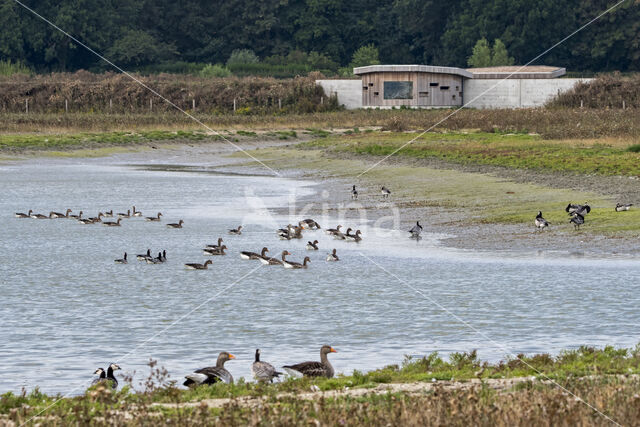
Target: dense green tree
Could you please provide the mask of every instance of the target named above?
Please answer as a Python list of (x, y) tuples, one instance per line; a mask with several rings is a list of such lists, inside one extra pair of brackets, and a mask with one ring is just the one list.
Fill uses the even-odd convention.
[(499, 39), (495, 39), (493, 47), (491, 53), (491, 66), (506, 66), (514, 64), (514, 58), (509, 56), (507, 49), (503, 42)]
[(491, 50), (488, 42), (485, 38), (481, 38), (483, 39), (478, 40), (474, 47), (471, 55), (468, 60), (468, 66), (479, 68), (484, 67), (488, 67), (492, 65), (492, 61)]

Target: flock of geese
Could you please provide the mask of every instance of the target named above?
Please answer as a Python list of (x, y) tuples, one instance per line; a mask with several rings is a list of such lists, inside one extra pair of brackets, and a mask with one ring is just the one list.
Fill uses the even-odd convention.
[[(121, 226), (121, 220), (136, 217), (143, 217), (142, 212), (138, 211), (134, 205), (132, 210), (130, 209), (125, 213), (118, 213), (114, 214), (112, 210), (104, 212), (100, 212), (94, 217), (83, 217), (84, 213), (80, 210), (78, 214), (72, 214), (72, 209), (67, 209), (65, 213), (56, 212), (52, 211), (47, 215), (35, 213), (31, 209), (26, 213), (16, 213), (13, 215), (17, 218), (50, 219), (55, 219), (66, 218), (73, 219), (84, 225), (101, 223), (102, 225), (112, 227)], [(159, 212), (157, 216), (145, 217), (145, 220), (151, 222), (160, 222), (161, 213)], [(179, 220), (179, 223), (169, 223), (166, 227), (173, 228), (182, 228), (183, 220)], [(103, 221), (102, 218), (113, 218), (116, 217), (117, 221)]]
[[(220, 382), (230, 384), (234, 381), (232, 374), (225, 367), (225, 363), (236, 358), (233, 354), (224, 351), (219, 354), (215, 365), (198, 369), (186, 375), (183, 385), (189, 387), (194, 387), (202, 385), (208, 385)], [(306, 377), (321, 377), (332, 378), (334, 374), (334, 369), (328, 359), (327, 354), (338, 352), (329, 345), (323, 345), (320, 350), (320, 361), (307, 361), (296, 364), (281, 366), (286, 373), (295, 378)], [(258, 382), (271, 382), (284, 373), (277, 370), (273, 365), (260, 359), (261, 354), (260, 349), (256, 349), (251, 370), (254, 377)], [(118, 381), (113, 372), (121, 369), (117, 364), (111, 363), (106, 371), (102, 368), (98, 368), (93, 374), (99, 376), (92, 381), (92, 385), (103, 383), (115, 390), (118, 386)]]
[[(591, 208), (588, 203), (582, 204), (584, 205), (570, 203), (566, 206), (565, 210), (568, 214), (570, 216), (569, 223), (573, 224), (575, 229), (577, 229), (585, 223), (585, 217), (591, 212)], [(543, 216), (541, 211), (539, 211), (534, 221), (535, 227), (539, 230), (543, 230), (551, 225)], [(617, 203), (615, 207), (615, 212), (620, 212), (629, 211), (633, 204), (625, 204)]]

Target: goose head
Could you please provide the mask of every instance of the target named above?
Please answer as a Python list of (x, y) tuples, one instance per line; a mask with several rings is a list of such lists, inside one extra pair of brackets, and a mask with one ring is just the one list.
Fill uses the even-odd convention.
[(211, 264), (212, 264), (212, 261), (211, 260), (207, 260), (204, 264), (205, 268), (206, 267)]
[(261, 252), (261, 256), (263, 256), (264, 257), (266, 253), (267, 251), (268, 253), (268, 249), (267, 247), (263, 247)]
[(111, 363), (109, 366), (109, 367), (112, 371), (121, 370), (120, 366), (114, 363)]
[(318, 240), (314, 240), (313, 243), (314, 245), (318, 244)]
[(260, 349), (256, 349), (255, 356), (255, 362), (259, 362), (260, 360), (260, 353), (261, 355)]
[(321, 348), (320, 352), (321, 356), (326, 355), (330, 353), (337, 353), (337, 352), (334, 348), (329, 345), (323, 345)]
[(282, 258), (283, 262), (285, 260), (285, 256), (290, 255), (290, 252), (289, 252), (286, 250), (282, 252)]
[(223, 366), (225, 362), (232, 359), (237, 359), (234, 355), (227, 352), (221, 352), (218, 357), (217, 360), (216, 366), (221, 367)]
[(303, 265), (307, 265), (306, 264), (311, 262), (310, 257), (306, 256), (303, 261)]
[(99, 368), (95, 370), (94, 375), (101, 375), (105, 373), (104, 369), (103, 368)]

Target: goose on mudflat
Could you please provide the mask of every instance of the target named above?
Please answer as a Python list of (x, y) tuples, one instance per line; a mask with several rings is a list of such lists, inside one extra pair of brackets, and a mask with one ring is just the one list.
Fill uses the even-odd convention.
[(326, 260), (329, 261), (339, 261), (339, 258), (336, 253), (337, 252), (335, 248), (332, 251), (332, 253), (328, 254)]
[(277, 371), (273, 365), (267, 362), (260, 361), (260, 350), (256, 348), (255, 356), (255, 360), (253, 364), (251, 369), (254, 377), (258, 382), (273, 382), (273, 379), (277, 377), (283, 373)]
[(157, 222), (160, 221), (160, 217), (163, 215), (159, 211), (156, 217), (145, 217), (145, 220), (148, 221), (153, 221)]
[(302, 264), (300, 263), (289, 261), (285, 259), (286, 254), (287, 255), (292, 255), (288, 251), (284, 251), (282, 254), (282, 259), (284, 268), (291, 269), (300, 269), (307, 268), (307, 263), (311, 262), (309, 257), (305, 257)]
[(240, 256), (242, 259), (249, 260), (257, 260), (263, 258), (268, 250), (268, 248), (267, 247), (263, 247), (261, 253), (259, 254), (254, 252), (244, 251), (240, 252)]
[(174, 228), (177, 229), (182, 228), (182, 226), (184, 222), (181, 218), (178, 223), (170, 223), (165, 225), (170, 228)]
[(571, 223), (573, 223), (575, 229), (577, 229), (582, 225), (583, 225), (585, 221), (583, 216), (579, 214), (575, 213), (574, 212), (574, 216), (568, 221)]
[(543, 218), (542, 213), (543, 212), (539, 211), (536, 217), (534, 222), (536, 227), (541, 230), (549, 226), (550, 224), (548, 221)]
[(122, 369), (117, 364), (113, 363), (111, 363), (108, 368), (106, 376), (106, 380), (111, 383), (111, 388), (113, 389), (117, 389), (118, 385), (118, 381), (114, 375), (114, 371)]
[(308, 242), (306, 246), (306, 249), (309, 250), (318, 250), (318, 240), (314, 240), (313, 242), (309, 241)]
[(388, 198), (391, 193), (391, 191), (384, 186), (382, 186), (381, 189), (381, 193), (385, 199)]
[(204, 264), (194, 263), (190, 263), (184, 264), (186, 268), (186, 269), (195, 270), (204, 270), (208, 269), (208, 265), (212, 264), (212, 260), (207, 260)]
[(351, 192), (351, 196), (352, 200), (357, 200), (358, 198), (358, 192), (355, 185), (353, 185), (352, 188)]
[(95, 385), (101, 383), (101, 382), (106, 380), (106, 372), (103, 368), (99, 368), (94, 371), (94, 375), (99, 375), (99, 377), (94, 379), (92, 382), (92, 385)]
[(114, 262), (118, 264), (126, 264), (128, 263), (127, 258), (127, 254), (125, 251), (123, 258), (119, 259), (115, 259)]
[(222, 245), (223, 240), (220, 236), (220, 238), (218, 238), (218, 243), (215, 245), (206, 245), (206, 248), (213, 249), (219, 249)]
[(68, 218), (69, 214), (73, 211), (71, 209), (67, 209), (65, 214), (63, 214), (59, 212), (50, 212), (49, 217), (52, 218)]
[(202, 368), (197, 370), (192, 373), (185, 376), (186, 380), (182, 385), (189, 387), (205, 384), (213, 384), (219, 382), (230, 384), (233, 384), (233, 377), (229, 371), (224, 366), (225, 362), (232, 359), (235, 359), (235, 356), (227, 352), (221, 352), (219, 355), (215, 366)]
[(29, 210), (27, 214), (23, 213), (16, 213), (13, 215), (17, 218), (30, 218), (33, 211), (34, 210)]
[(423, 228), (419, 223), (419, 221), (416, 221), (416, 225), (415, 225), (409, 230), (407, 231), (412, 235), (409, 237), (413, 238), (417, 238), (420, 237), (421, 231), (422, 233)]
[(148, 259), (152, 259), (150, 249), (147, 249), (147, 250), (146, 254), (139, 254), (136, 256), (137, 260), (141, 261), (145, 261)]
[(293, 365), (282, 366), (291, 375), (297, 377), (303, 376), (312, 377), (323, 377), (332, 378), (334, 375), (334, 370), (327, 357), (328, 353), (338, 353), (335, 349), (328, 345), (324, 345), (320, 350), (320, 362), (310, 361), (300, 363)]
[(102, 224), (109, 227), (120, 226), (121, 226), (121, 224), (122, 218), (118, 218), (116, 222), (109, 221), (105, 222), (102, 222)]
[(623, 204), (617, 203), (615, 209), (616, 212), (628, 211), (634, 205), (632, 204)]
[(242, 233), (243, 226), (241, 225), (236, 228), (237, 229), (232, 229), (228, 230), (228, 234), (235, 235), (241, 235)]
[(202, 252), (206, 255), (210, 255), (215, 256), (222, 255), (220, 256), (226, 255), (225, 250), (226, 249), (227, 249), (226, 245), (222, 245), (221, 247), (217, 249), (209, 248), (204, 248)]

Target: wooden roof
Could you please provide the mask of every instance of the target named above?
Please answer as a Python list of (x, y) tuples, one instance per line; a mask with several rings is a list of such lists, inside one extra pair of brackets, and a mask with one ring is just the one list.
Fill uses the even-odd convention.
[(459, 75), (468, 78), (473, 78), (473, 74), (467, 70), (455, 67), (430, 66), (428, 65), (371, 65), (369, 66), (357, 67), (353, 69), (354, 74), (359, 75), (370, 73), (387, 72), (422, 72), (427, 73), (450, 74)]
[(553, 66), (496, 66), (498, 67), (475, 68), (470, 68), (465, 71), (472, 73), (474, 79), (522, 79), (545, 78), (556, 78), (566, 74), (566, 69)]

